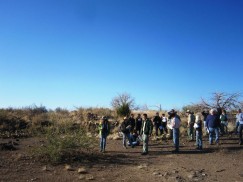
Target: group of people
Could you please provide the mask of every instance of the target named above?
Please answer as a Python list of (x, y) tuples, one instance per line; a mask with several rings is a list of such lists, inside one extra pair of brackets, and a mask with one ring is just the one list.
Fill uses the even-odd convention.
[[(139, 113), (135, 119), (132, 113), (129, 118), (125, 116), (120, 126), (120, 130), (122, 134), (123, 138), (123, 147), (127, 149), (127, 144), (133, 148), (141, 142), (143, 143), (142, 155), (148, 155), (148, 143), (153, 131), (153, 128), (155, 128), (155, 135), (158, 136), (160, 131), (160, 135), (164, 133), (168, 134), (170, 130), (173, 137), (173, 141), (175, 148), (172, 153), (179, 153), (179, 141), (180, 133), (179, 129), (181, 124), (181, 120), (179, 116), (174, 109), (168, 112), (168, 119), (163, 113), (160, 118), (158, 111), (152, 119), (149, 119), (147, 114), (145, 112), (142, 116)], [(228, 118), (225, 110), (215, 109), (211, 109), (210, 112), (205, 110), (201, 113), (194, 114), (191, 110), (187, 110), (187, 120), (188, 136), (189, 140), (194, 140), (194, 136), (196, 138), (196, 142), (197, 148), (195, 149), (202, 150), (203, 148), (203, 142), (202, 138), (203, 132), (203, 126), (205, 131), (209, 134), (209, 144), (212, 145), (214, 137), (217, 145), (219, 142), (219, 135), (227, 133)], [(105, 152), (106, 143), (106, 139), (110, 131), (109, 121), (107, 117), (103, 117), (102, 121), (99, 126), (100, 136), (100, 151)], [(243, 126), (243, 114), (239, 108), (236, 118), (236, 131), (239, 135), (239, 144), (243, 144), (242, 134)]]

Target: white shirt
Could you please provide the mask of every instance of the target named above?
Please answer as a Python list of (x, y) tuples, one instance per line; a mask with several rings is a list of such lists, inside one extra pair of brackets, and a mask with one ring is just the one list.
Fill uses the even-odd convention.
[(236, 115), (236, 122), (240, 122), (240, 124), (243, 124), (243, 113), (240, 113)]
[(167, 122), (167, 118), (166, 117), (162, 117), (162, 122)]

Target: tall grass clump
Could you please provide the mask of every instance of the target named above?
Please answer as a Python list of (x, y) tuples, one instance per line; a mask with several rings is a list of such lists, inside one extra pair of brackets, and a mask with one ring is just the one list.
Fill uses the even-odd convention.
[(93, 147), (95, 139), (91, 137), (88, 137), (85, 129), (81, 127), (78, 126), (74, 127), (75, 126), (69, 123), (62, 123), (57, 125), (46, 128), (45, 139), (45, 144), (36, 148), (32, 151), (35, 156), (46, 161), (48, 161), (52, 163), (57, 163), (66, 162), (72, 160), (73, 160), (78, 157), (79, 159), (82, 154), (82, 152), (86, 152), (90, 151)]

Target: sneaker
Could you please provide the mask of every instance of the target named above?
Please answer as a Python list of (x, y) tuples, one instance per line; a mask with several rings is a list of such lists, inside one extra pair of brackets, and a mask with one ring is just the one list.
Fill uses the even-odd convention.
[(171, 152), (175, 154), (179, 153), (179, 150), (174, 150)]
[(142, 152), (141, 155), (147, 155), (149, 153), (145, 152)]

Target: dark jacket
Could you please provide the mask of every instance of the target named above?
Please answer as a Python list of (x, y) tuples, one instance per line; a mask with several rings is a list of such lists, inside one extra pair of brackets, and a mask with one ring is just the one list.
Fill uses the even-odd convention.
[(136, 131), (140, 131), (142, 126), (142, 118), (140, 117), (141, 118), (136, 118), (136, 124), (135, 122), (136, 130)]
[[(146, 119), (146, 121), (144, 120), (142, 124), (142, 135), (143, 133), (147, 135), (151, 135), (152, 133), (153, 127), (152, 123), (150, 119)], [(144, 123), (145, 125), (144, 131), (143, 132)]]
[(131, 126), (131, 131), (133, 131), (135, 127), (135, 119), (131, 117), (129, 119), (129, 123)]
[(207, 128), (215, 128), (220, 127), (220, 119), (218, 115), (208, 115), (206, 120), (206, 124)]
[(126, 134), (128, 134), (130, 131), (129, 127), (128, 127), (130, 124), (128, 120), (127, 119), (125, 120), (121, 123), (120, 129), (121, 131), (122, 132)]
[(108, 121), (107, 122), (101, 123), (99, 125), (99, 134), (103, 136), (106, 135), (106, 136), (109, 135), (110, 131), (110, 125)]
[(162, 121), (160, 117), (159, 116), (155, 116), (153, 120), (155, 126), (161, 126)]

